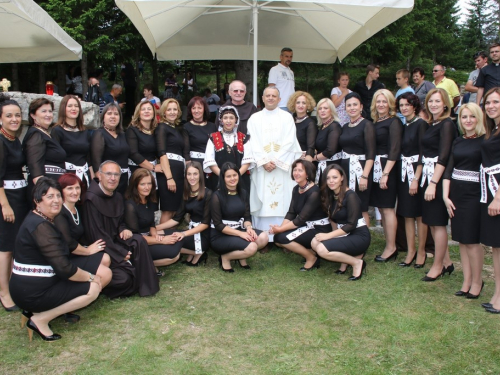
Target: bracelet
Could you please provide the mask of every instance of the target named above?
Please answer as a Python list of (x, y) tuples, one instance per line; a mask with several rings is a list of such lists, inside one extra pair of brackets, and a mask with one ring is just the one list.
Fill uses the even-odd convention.
[(368, 177), (363, 175), (362, 174), (361, 178), (368, 180)]
[(430, 180), (430, 183), (437, 185), (437, 182), (436, 182), (432, 180)]
[(166, 179), (168, 182), (168, 180), (172, 180), (174, 178), (172, 177)]
[(252, 228), (252, 225), (249, 225), (244, 228), (247, 230), (249, 229), (247, 228)]
[(382, 177), (387, 176), (389, 176), (389, 173), (384, 173), (383, 172)]
[(88, 272), (89, 274), (89, 278), (88, 282), (90, 282), (90, 283), (94, 281), (95, 274), (94, 276), (92, 273)]

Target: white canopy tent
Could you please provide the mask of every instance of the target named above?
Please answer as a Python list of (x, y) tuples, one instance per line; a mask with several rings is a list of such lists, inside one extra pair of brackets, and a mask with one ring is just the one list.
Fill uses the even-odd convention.
[(82, 47), (67, 34), (45, 11), (32, 0), (0, 0), (0, 63), (29, 62), (54, 61), (73, 61), (80, 60), (82, 55)]
[(413, 9), (414, 0), (324, 0), (320, 1), (302, 0), (274, 1), (239, 0), (115, 0), (118, 7), (128, 16), (144, 38), (152, 53), (157, 55), (158, 60), (253, 60), (254, 64), (254, 104), (257, 98), (257, 60), (277, 61), (282, 47), (289, 47), (294, 50), (294, 62), (333, 63), (337, 58), (342, 59), (364, 41)]

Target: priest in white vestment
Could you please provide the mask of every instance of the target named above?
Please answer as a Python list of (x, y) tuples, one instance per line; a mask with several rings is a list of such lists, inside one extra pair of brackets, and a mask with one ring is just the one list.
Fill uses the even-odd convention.
[[(295, 123), (291, 114), (278, 108), (280, 97), (278, 89), (274, 87), (266, 87), (262, 98), (266, 109), (253, 114), (248, 121), (248, 132), (250, 139), (245, 146), (244, 157), (241, 164), (251, 164), (250, 208), (253, 219), (253, 227), (262, 230), (270, 230), (270, 224), (281, 223), (288, 211), (295, 183), (291, 176), (291, 166), (295, 160), (301, 158), (302, 152), (296, 136), (296, 130)], [(269, 240), (273, 242), (273, 235), (269, 234)]]

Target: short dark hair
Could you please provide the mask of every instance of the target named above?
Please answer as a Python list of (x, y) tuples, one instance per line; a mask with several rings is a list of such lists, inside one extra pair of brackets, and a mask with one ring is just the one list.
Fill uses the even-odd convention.
[(423, 68), (421, 67), (415, 67), (412, 71), (412, 75), (416, 73), (420, 73), (421, 76), (425, 76), (425, 73)]
[(226, 162), (221, 166), (220, 170), (219, 179), (219, 189), (223, 194), (224, 197), (228, 195), (228, 191), (225, 182), (224, 177), (225, 179), (225, 173), (230, 170), (233, 170), (237, 172), (239, 177), (240, 177), (238, 181), (237, 188), (237, 192), (241, 195), (243, 191), (242, 187), (241, 176), (239, 170), (239, 168), (234, 163), (230, 162)]
[(360, 103), (361, 104), (363, 104), (361, 97), (358, 93), (353, 91), (346, 95), (345, 99), (344, 100), (344, 104), (348, 100), (352, 98), (356, 98)]
[(496, 47), (500, 47), (500, 43), (499, 42), (495, 42), (493, 43), (489, 46), (488, 50), (489, 52), (492, 48)]
[(153, 91), (153, 85), (150, 83), (146, 83), (145, 85), (144, 83), (143, 90), (145, 89), (149, 91)]
[(28, 119), (30, 127), (34, 125), (34, 120), (31, 115), (35, 115), (36, 111), (41, 107), (48, 104), (51, 106), (52, 110), (54, 110), (54, 103), (51, 101), (45, 98), (39, 98), (32, 101), (29, 106), (29, 115), (30, 115)]
[(473, 59), (474, 60), (478, 58), (478, 57), (487, 58), (488, 56), (486, 52), (484, 51), (479, 51), (475, 53), (474, 53), (472, 57)]
[(400, 112), (399, 108), (401, 99), (406, 99), (410, 105), (414, 107), (415, 114), (417, 114), (417, 115), (421, 112), (422, 108), (422, 106), (418, 96), (410, 92), (406, 92), (397, 97), (396, 102), (396, 108), (397, 112)]
[(292, 180), (294, 180), (293, 173), (294, 168), (298, 165), (301, 164), (306, 172), (307, 180), (308, 181), (315, 181), (316, 169), (316, 168), (313, 163), (307, 160), (302, 159), (298, 159), (293, 162), (291, 169), (291, 176)]
[(58, 182), (51, 178), (42, 176), (42, 177), (38, 179), (33, 189), (32, 195), (32, 199), (35, 204), (40, 202), (47, 193), (50, 188), (54, 188), (60, 192), (62, 197), (62, 191), (61, 187)]
[(18, 102), (14, 100), (10, 99), (11, 98), (5, 95), (1, 94), (0, 95), (0, 116), (1, 116), (3, 111), (3, 107), (9, 105), (14, 105), (18, 107), (21, 111), (21, 108)]
[(366, 74), (370, 73), (371, 72), (375, 71), (375, 69), (379, 69), (380, 71), (380, 67), (379, 65), (369, 64), (366, 68)]
[[(58, 182), (60, 186), (62, 191), (67, 187), (72, 185), (79, 184), (81, 191), (80, 198), (79, 202), (83, 202), (85, 200), (86, 186), (83, 182), (76, 174), (72, 173), (66, 173), (59, 177)], [(62, 193), (63, 199), (64, 201), (64, 193)]]
[(292, 49), (288, 47), (285, 47), (281, 49), (281, 54), (283, 54), (285, 52), (293, 52), (293, 51)]
[(198, 103), (199, 104), (204, 108), (203, 117), (203, 121), (208, 121), (210, 112), (209, 109), (207, 102), (201, 97), (199, 96), (193, 96), (195, 97), (191, 98), (188, 104), (187, 109), (187, 120), (188, 122), (192, 120), (193, 120), (192, 109), (194, 105)]
[(141, 180), (146, 177), (151, 177), (152, 184), (152, 188), (150, 194), (147, 198), (147, 200), (155, 203), (157, 202), (156, 193), (156, 185), (154, 177), (150, 171), (144, 168), (137, 168), (131, 176), (127, 189), (125, 193), (125, 199), (133, 200), (136, 204), (140, 204), (141, 202), (140, 196), (138, 190), (138, 186)]

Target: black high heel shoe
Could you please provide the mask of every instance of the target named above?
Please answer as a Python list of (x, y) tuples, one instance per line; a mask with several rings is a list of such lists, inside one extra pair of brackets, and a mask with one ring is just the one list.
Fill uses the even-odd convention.
[(444, 269), (442, 275), (443, 273), (443, 277), (448, 271), (448, 275), (452, 275), (450, 274), (454, 271), (455, 267), (454, 269), (454, 264), (452, 263), (451, 265), (445, 268)]
[(362, 261), (363, 262), (362, 266), (362, 269), (359, 275), (358, 276), (354, 276), (354, 275), (348, 278), (349, 281), (356, 281), (361, 279), (364, 272), (366, 275), (366, 263), (363, 259)]
[(455, 291), (454, 295), (460, 297), (461, 297), (465, 296), (469, 294), (469, 291), (464, 291), (460, 290), (456, 292)]
[(188, 258), (191, 257), (191, 259), (189, 260), (186, 259), (186, 260), (181, 261), (181, 264), (190, 265), (193, 258), (193, 256), (191, 255), (189, 255)]
[(300, 271), (309, 271), (315, 268), (319, 269), (320, 267), (320, 259), (318, 256), (317, 259), (314, 264), (310, 268), (302, 267), (301, 266)]
[(482, 284), (479, 294), (475, 295), (472, 294), (468, 292), (466, 295), (466, 298), (469, 299), (478, 299), (478, 298), (481, 293), (484, 286), (484, 282), (483, 280)]
[(0, 297), (0, 302), (2, 306), (6, 312), (14, 312), (20, 310), (20, 308), (16, 305), (14, 303), (14, 305), (10, 307), (6, 307), (3, 303), (2, 299)]
[(376, 262), (387, 262), (393, 258), (394, 258), (394, 261), (396, 261), (398, 255), (398, 251), (397, 248), (389, 257), (385, 258), (384, 258), (379, 255), (376, 256), (374, 260)]
[(221, 268), (224, 272), (233, 273), (234, 271), (234, 269), (233, 268), (225, 269), (222, 264), (222, 259), (220, 255), (218, 259), (219, 260), (219, 264)]
[(403, 262), (399, 263), (398, 265), (401, 267), (410, 267), (412, 263), (416, 260), (417, 254), (417, 252), (416, 252), (413, 257), (409, 263)]
[(427, 252), (425, 255), (424, 262), (421, 264), (419, 264), (415, 263), (414, 268), (416, 269), (423, 268), (425, 265), (427, 258)]
[(62, 336), (58, 334), (53, 334), (49, 336), (47, 336), (40, 332), (38, 328), (33, 322), (30, 318), (27, 323), (28, 332), (30, 343), (32, 340), (33, 332), (35, 332), (45, 341), (54, 341), (58, 340), (62, 338)]
[(350, 266), (352, 268), (350, 265), (348, 265), (345, 270), (343, 270), (339, 269), (334, 272), (335, 274), (342, 275), (346, 273)]
[(421, 281), (428, 282), (432, 282), (436, 281), (436, 280), (444, 275), (446, 271), (446, 267), (443, 266), (442, 272), (436, 277), (431, 277), (427, 276), (428, 272), (427, 272), (425, 277), (421, 279)]
[(204, 252), (200, 257), (197, 262), (198, 263), (194, 263), (190, 262), (186, 263), (187, 266), (196, 267), (198, 267), (200, 263), (204, 263), (206, 265), (207, 260), (208, 256), (208, 253), (206, 252)]
[(486, 309), (488, 308), (492, 308), (494, 306), (490, 303), (482, 303), (481, 306)]
[(80, 316), (76, 314), (72, 313), (66, 313), (65, 315), (64, 313), (64, 318), (65, 322), (73, 324), (78, 322), (79, 320), (80, 322)]
[(252, 268), (247, 264), (248, 265), (243, 265), (241, 264), (241, 260), (238, 260), (239, 266), (244, 269), (250, 270)]

